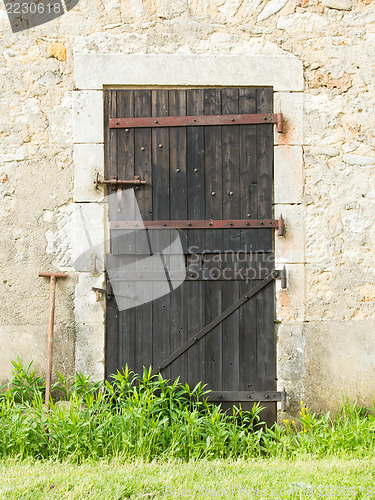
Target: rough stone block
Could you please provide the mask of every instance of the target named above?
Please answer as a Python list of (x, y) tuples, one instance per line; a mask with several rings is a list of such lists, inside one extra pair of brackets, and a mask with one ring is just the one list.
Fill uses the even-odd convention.
[(104, 332), (105, 314), (105, 299), (102, 298), (98, 303), (96, 300), (96, 294), (92, 289), (93, 287), (100, 288), (106, 288), (103, 285), (105, 279), (104, 274), (94, 277), (84, 273), (80, 273), (77, 285), (75, 290), (74, 311), (76, 324), (87, 324), (100, 326)]
[(283, 112), (284, 122), (284, 132), (281, 134), (277, 132), (276, 126), (274, 135), (275, 139), (275, 144), (279, 145), (283, 144), (288, 145), (303, 145), (303, 92), (274, 92), (274, 112)]
[(105, 211), (105, 206), (97, 203), (75, 203), (73, 211), (73, 263), (76, 271), (89, 272), (94, 274), (103, 272), (104, 268), (105, 234), (105, 227), (104, 223)]
[(304, 263), (305, 257), (304, 247), (305, 243), (304, 234), (304, 207), (300, 205), (284, 205), (278, 204), (274, 206), (274, 215), (276, 219), (281, 215), (283, 215), (285, 221), (286, 229), (284, 236), (275, 235), (275, 258), (276, 264), (293, 263)]
[(322, 4), (327, 7), (334, 9), (341, 10), (350, 10), (352, 7), (352, 0), (322, 0)]
[(104, 191), (103, 187), (95, 188), (94, 181), (96, 173), (99, 173), (100, 178), (103, 178), (104, 174), (104, 148), (102, 144), (76, 144), (74, 148), (74, 202), (87, 202), (102, 201), (104, 198)]
[[(302, 91), (304, 86), (302, 62), (293, 56), (267, 55), (240, 56), (232, 55), (217, 56), (211, 55), (188, 55), (180, 54), (176, 55), (92, 54), (75, 54), (75, 77), (76, 87), (80, 89), (94, 89), (101, 90), (104, 85), (118, 84), (129, 85), (236, 85), (273, 86), (275, 91)], [(84, 140), (75, 142), (97, 142)], [(275, 45), (275, 50), (279, 55), (279, 50)]]
[(277, 334), (277, 367), (278, 365), (277, 375), (278, 379), (287, 380), (300, 380), (305, 377), (306, 367), (305, 345), (304, 328), (303, 324), (278, 325)]
[(312, 411), (336, 411), (342, 404), (342, 398), (348, 398), (352, 401), (356, 400), (361, 405), (372, 405), (375, 393), (373, 379), (373, 375), (375, 368), (375, 322), (364, 321), (360, 322), (326, 322), (318, 321), (305, 324), (306, 358), (306, 401)]
[(75, 371), (82, 373), (86, 376), (91, 376), (91, 381), (98, 381), (103, 380), (105, 376), (104, 361), (105, 354), (104, 349), (105, 342), (104, 329), (101, 325), (97, 325), (77, 324), (76, 333), (75, 362)]
[(277, 146), (274, 150), (274, 199), (275, 203), (287, 204), (296, 203), (301, 203), (303, 196), (303, 151), (301, 146)]
[(103, 96), (102, 92), (92, 91), (78, 91), (73, 93), (73, 139), (74, 143), (104, 143), (103, 126)]
[(280, 280), (276, 280), (276, 320), (282, 322), (287, 322), (304, 321), (305, 317), (305, 266), (302, 264), (286, 264), (287, 278), (287, 289), (282, 289)]

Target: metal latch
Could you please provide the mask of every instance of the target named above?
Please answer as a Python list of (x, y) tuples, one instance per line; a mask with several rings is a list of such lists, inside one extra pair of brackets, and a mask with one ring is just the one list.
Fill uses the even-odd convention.
[(286, 289), (287, 287), (287, 273), (285, 265), (282, 270), (277, 270), (276, 273), (277, 271), (276, 279), (280, 279), (281, 283), (281, 287), (282, 289)]
[(134, 176), (134, 179), (128, 180), (119, 180), (117, 176), (113, 176), (109, 179), (105, 179), (101, 180), (99, 178), (99, 173), (96, 173), (94, 183), (96, 189), (101, 185), (110, 185), (114, 189), (121, 189), (125, 187), (139, 187), (146, 184), (146, 181), (141, 180), (141, 176)]

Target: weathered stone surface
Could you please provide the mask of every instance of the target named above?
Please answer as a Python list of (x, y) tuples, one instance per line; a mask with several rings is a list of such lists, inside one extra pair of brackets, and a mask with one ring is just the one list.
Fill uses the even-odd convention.
[(306, 347), (306, 394), (304, 399), (313, 412), (330, 410), (334, 412), (341, 406), (343, 396), (353, 401), (357, 400), (358, 405), (371, 405), (373, 398), (374, 390), (370, 375), (375, 368), (375, 322), (360, 322), (354, 323), (318, 321), (306, 324), (304, 332)]
[(343, 156), (343, 161), (349, 165), (368, 166), (374, 165), (375, 163), (375, 158), (366, 156), (365, 156), (347, 154)]
[(285, 204), (302, 203), (303, 193), (303, 152), (301, 146), (277, 146), (274, 150), (274, 160), (275, 164), (274, 171), (274, 203)]
[(288, 0), (269, 0), (259, 15), (257, 19), (258, 22), (264, 21), (281, 10), (286, 4)]
[(105, 214), (104, 205), (96, 203), (74, 203), (72, 222), (73, 232), (72, 251), (73, 265), (76, 271), (87, 272), (95, 274), (103, 272), (104, 268), (105, 237), (104, 230), (104, 218)]
[(91, 91), (80, 91), (78, 92), (73, 92), (73, 139), (74, 143), (101, 143), (104, 141), (103, 130), (103, 101), (101, 92)]
[[(89, 54), (76, 54), (75, 59), (75, 78), (77, 89), (102, 89), (103, 85), (109, 85), (119, 81), (126, 85), (248, 85), (250, 81), (252, 85), (272, 85), (276, 91), (299, 91), (303, 89), (303, 81), (300, 62), (296, 57), (275, 55), (266, 57), (262, 55), (246, 56), (218, 56), (206, 55), (198, 57), (190, 55), (145, 55), (141, 57), (137, 55)], [(85, 94), (75, 93), (78, 112), (79, 106), (83, 106)], [(89, 105), (88, 99), (95, 94), (87, 94), (86, 104)]]
[(104, 187), (95, 188), (94, 181), (96, 174), (99, 174), (100, 179), (104, 179), (104, 146), (101, 144), (76, 144), (74, 148), (74, 163), (75, 167), (74, 184), (74, 202), (89, 202), (102, 201), (104, 198)]
[[(276, 320), (284, 323), (297, 322), (303, 322), (305, 318), (305, 304), (306, 300), (305, 291), (305, 268), (304, 264), (286, 264), (287, 278), (287, 289), (282, 289), (280, 280), (276, 280), (276, 297), (277, 301), (276, 306)], [(284, 266), (279, 264), (278, 268), (282, 268)]]
[(293, 263), (304, 263), (305, 259), (304, 218), (304, 207), (301, 205), (280, 205), (278, 204), (274, 206), (274, 215), (276, 219), (281, 215), (283, 215), (286, 226), (286, 232), (284, 237), (275, 235), (275, 256), (276, 264)]
[(284, 130), (282, 134), (277, 131), (276, 126), (274, 131), (275, 140), (275, 144), (282, 145), (280, 144), (291, 145), (303, 145), (303, 92), (275, 92), (274, 97), (274, 108), (275, 112), (282, 112), (284, 120)]
[(322, 4), (327, 7), (334, 9), (343, 10), (350, 10), (352, 7), (352, 0), (322, 0)]

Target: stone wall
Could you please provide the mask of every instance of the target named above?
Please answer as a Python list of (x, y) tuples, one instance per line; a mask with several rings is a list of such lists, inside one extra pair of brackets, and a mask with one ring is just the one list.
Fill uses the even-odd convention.
[[(98, 376), (104, 363), (101, 349), (91, 358), (83, 347), (91, 327), (103, 324), (103, 310), (90, 289), (93, 283), (101, 283), (101, 277), (78, 276), (73, 270), (74, 206), (100, 200), (87, 199), (87, 191), (83, 194), (77, 157), (88, 157), (84, 146), (73, 148), (73, 120), (73, 101), (77, 94), (74, 69), (75, 54), (137, 54), (137, 59), (151, 54), (248, 56), (254, 54), (269, 56), (292, 55), (302, 61), (305, 90), (284, 140), (290, 149), (286, 162), (281, 149), (275, 148), (275, 193), (288, 192), (289, 199), (282, 212), (290, 227), (284, 242), (277, 242), (278, 262), (287, 264), (290, 279), (287, 292), (277, 289), (277, 319), (279, 383), (286, 386), (289, 396), (289, 409), (293, 414), (302, 398), (315, 410), (334, 409), (344, 393), (364, 403), (371, 402), (375, 328), (375, 270), (372, 262), (375, 191), (373, 187), (375, 158), (373, 117), (375, 86), (373, 58), (375, 47), (375, 4), (369, 0), (176, 0), (172, 2), (164, 0), (82, 0), (74, 10), (54, 21), (22, 33), (12, 34), (3, 6), (0, 15), (1, 66), (0, 127), (0, 218), (1, 222), (0, 269), (1, 300), (0, 305), (0, 383), (9, 378), (10, 360), (19, 354), (24, 361), (34, 359), (39, 370), (44, 370), (49, 286), (44, 280), (37, 277), (39, 270), (68, 270), (69, 278), (58, 283), (56, 315), (55, 369), (71, 375), (77, 367)], [(293, 166), (301, 161), (302, 153), (304, 168), (302, 182), (293, 175)], [(100, 167), (91, 148), (87, 166), (94, 171)], [(288, 78), (288, 68), (280, 68), (280, 80)], [(285, 99), (296, 99), (293, 93)]]

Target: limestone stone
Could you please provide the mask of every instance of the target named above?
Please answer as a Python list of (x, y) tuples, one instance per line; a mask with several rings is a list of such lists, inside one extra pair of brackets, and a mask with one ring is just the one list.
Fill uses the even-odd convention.
[(91, 324), (81, 324), (77, 324), (75, 352), (75, 371), (91, 377), (92, 382), (103, 380), (105, 375), (104, 362), (104, 346), (103, 327)]
[(257, 19), (258, 22), (264, 21), (281, 10), (286, 4), (288, 0), (269, 0), (259, 15)]
[(101, 143), (104, 141), (103, 132), (103, 104), (102, 95), (100, 92), (92, 91), (80, 91), (78, 92), (73, 92), (73, 137), (74, 143)]
[(274, 171), (274, 202), (280, 204), (285, 204), (302, 203), (303, 193), (303, 152), (301, 146), (277, 146), (274, 150), (274, 160), (275, 164)]
[(277, 356), (279, 369), (278, 370), (278, 378), (284, 380), (292, 381), (299, 380), (305, 377), (306, 367), (304, 324), (286, 324), (284, 325), (279, 325), (277, 331), (278, 343)]
[(351, 154), (347, 154), (343, 156), (343, 161), (349, 165), (368, 166), (370, 166), (375, 164), (375, 158), (366, 156), (355, 155)]
[[(286, 264), (287, 278), (287, 289), (282, 289), (280, 280), (276, 280), (276, 320), (284, 324), (292, 322), (303, 322), (305, 318), (305, 304), (306, 300), (305, 293), (305, 269), (304, 264)], [(284, 265), (280, 265), (276, 267), (281, 269)]]
[(78, 278), (78, 282), (76, 286), (74, 304), (74, 311), (76, 324), (104, 326), (104, 310), (105, 300), (97, 302), (95, 292), (91, 290), (93, 287), (102, 288), (106, 288), (103, 284), (105, 280), (104, 275), (94, 276), (85, 273), (81, 273)]
[(279, 145), (283, 144), (291, 146), (294, 145), (303, 145), (303, 92), (274, 92), (274, 112), (283, 112), (284, 124), (284, 130), (282, 134), (277, 131), (276, 126), (274, 131), (275, 143)]
[(74, 268), (78, 271), (92, 273), (94, 274), (103, 272), (104, 268), (105, 237), (104, 228), (104, 218), (105, 214), (104, 205), (96, 203), (75, 203), (73, 206), (73, 215), (72, 219), (73, 233), (73, 239), (72, 244), (73, 250), (72, 255)]
[(61, 61), (65, 62), (67, 58), (67, 50), (65, 46), (60, 42), (55, 42), (57, 43), (54, 43), (49, 46), (48, 47), (47, 51), (50, 56), (55, 58)]
[(275, 235), (275, 258), (276, 264), (296, 263), (304, 263), (305, 259), (304, 252), (304, 245), (305, 241), (304, 236), (305, 232), (304, 225), (304, 206), (296, 204), (294, 205), (279, 204), (274, 205), (274, 215), (277, 219), (281, 214), (285, 221), (286, 231), (284, 236)]
[[(257, 55), (244, 57), (236, 56), (223, 56), (203, 55), (198, 57), (189, 55), (144, 55), (96, 54), (76, 54), (75, 59), (75, 78), (77, 89), (102, 89), (103, 85), (109, 85), (120, 82), (125, 85), (248, 85), (250, 81), (252, 85), (272, 85), (276, 91), (300, 91), (304, 88), (300, 61), (295, 57), (278, 55), (266, 57)], [(83, 105), (85, 93), (75, 93), (78, 108)], [(95, 98), (94, 93), (88, 93), (86, 102), (89, 106), (88, 99)], [(101, 141), (77, 141), (81, 142), (103, 142)]]
[(104, 198), (104, 190), (102, 186), (96, 189), (94, 185), (94, 180), (97, 173), (102, 180), (104, 176), (104, 148), (102, 144), (76, 144), (74, 148), (74, 163), (75, 167), (74, 186), (74, 202), (87, 202), (102, 201)]
[(343, 10), (350, 10), (352, 7), (352, 0), (322, 0), (322, 4), (327, 7), (334, 9)]
[(317, 321), (306, 324), (304, 333), (306, 345), (306, 390), (307, 396), (306, 401), (312, 411), (316, 412), (322, 410), (335, 412), (342, 403), (343, 396), (352, 401), (356, 400), (359, 405), (371, 405), (374, 392), (372, 383), (369, 377), (374, 368), (374, 341), (375, 323), (360, 321), (354, 325), (343, 322), (334, 322)]

